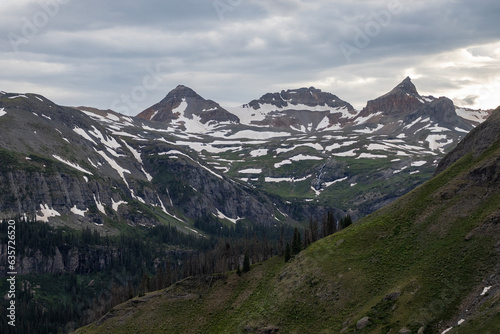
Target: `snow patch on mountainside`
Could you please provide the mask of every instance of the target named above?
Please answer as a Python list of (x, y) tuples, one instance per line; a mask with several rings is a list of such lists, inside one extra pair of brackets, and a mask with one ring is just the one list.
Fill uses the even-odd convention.
[(489, 116), (490, 115), (488, 112), (481, 110), (471, 110), (463, 108), (457, 108), (456, 111), (457, 115), (465, 119), (481, 123), (486, 120)]
[(263, 140), (268, 139), (279, 137), (286, 137), (290, 136), (290, 133), (286, 132), (281, 132), (263, 131), (243, 130), (224, 138), (233, 139), (249, 139), (247, 138)]
[(157, 155), (163, 156), (161, 155), (171, 155), (171, 156), (175, 155), (175, 156), (179, 155), (184, 156), (188, 158), (193, 161), (194, 161), (190, 156), (180, 151), (176, 150), (171, 150), (167, 152), (162, 152)]
[(102, 156), (106, 161), (119, 175), (123, 180), (127, 186), (128, 188), (129, 186), (124, 174), (126, 173), (131, 174), (129, 170), (122, 168), (116, 161), (109, 157), (108, 157), (106, 153), (102, 151), (95, 150), (98, 154)]
[(122, 147), (121, 146), (113, 137), (103, 135), (101, 131), (100, 131), (94, 126), (92, 126), (93, 130), (94, 131), (89, 131), (89, 133), (99, 140), (100, 143), (102, 143), (109, 148), (113, 150), (115, 150)]
[(73, 163), (62, 158), (56, 155), (53, 155), (54, 158), (63, 163), (84, 173), (91, 175), (94, 175), (89, 171), (88, 171), (77, 164)]
[(96, 204), (98, 210), (105, 215), (106, 215), (106, 210), (105, 212), (104, 204), (99, 200), (101, 199), (97, 199), (95, 193), (93, 196), (95, 204)]
[[(51, 208), (50, 208), (48, 204), (40, 204), (40, 209), (36, 214), (36, 220), (48, 223), (49, 222), (49, 218), (58, 216), (62, 215), (57, 211)], [(38, 213), (39, 211), (41, 214), (40, 216)]]
[(249, 169), (240, 170), (239, 173), (246, 174), (258, 174), (262, 173), (262, 169), (248, 168)]
[(446, 141), (447, 137), (446, 135), (432, 134), (425, 139), (425, 141), (429, 142), (429, 148), (434, 151), (439, 150), (443, 152), (444, 152), (444, 147), (445, 147), (453, 142), (453, 140), (451, 139), (447, 140)]
[(276, 177), (265, 177), (265, 182), (270, 183), (290, 182), (298, 182), (301, 180), (295, 180), (294, 178), (290, 177), (274, 178)]
[(24, 98), (28, 99), (28, 98), (27, 96), (23, 94), (18, 94), (20, 95), (17, 95), (9, 97), (9, 99)]
[(252, 151), (248, 154), (253, 157), (257, 157), (266, 156), (268, 153), (268, 149), (257, 149)]
[(78, 209), (76, 205), (75, 205), (69, 210), (76, 215), (78, 215), (84, 217), (86, 212), (90, 211), (88, 210), (90, 209), (82, 210)]
[(148, 173), (146, 172), (144, 168), (143, 163), (141, 156), (141, 154), (136, 150), (125, 142), (124, 143), (124, 144), (129, 150), (133, 155), (137, 161), (141, 164), (141, 170), (144, 174), (148, 180), (148, 181), (152, 181), (153, 177)]
[(348, 177), (344, 177), (344, 178), (339, 179), (329, 182), (325, 182), (324, 185), (325, 188), (330, 187), (330, 186), (340, 182), (342, 182), (348, 179)]
[(369, 115), (365, 117), (361, 117), (357, 118), (354, 122), (355, 125), (359, 125), (364, 123), (371, 119), (372, 118), (383, 115), (383, 112), (379, 111), (379, 112)]
[(113, 198), (112, 200), (112, 207), (115, 212), (117, 212), (120, 205), (123, 204), (128, 204), (127, 202), (123, 201), (121, 201), (115, 202)]
[(352, 131), (358, 133), (370, 134), (375, 132), (383, 128), (385, 126), (381, 124), (378, 124), (376, 128), (373, 128), (367, 127), (363, 129), (357, 130)]
[(341, 157), (352, 157), (357, 155), (358, 154), (354, 151), (357, 151), (357, 149), (355, 149), (345, 152), (343, 152), (333, 153), (333, 155)]
[(175, 145), (180, 146), (186, 146), (200, 153), (204, 151), (204, 150), (208, 152), (209, 153), (221, 153), (231, 151), (238, 151), (242, 149), (241, 145), (237, 146), (217, 147), (209, 143), (193, 142), (177, 141), (176, 140)]
[(206, 132), (207, 128), (200, 121), (200, 117), (196, 115), (192, 115), (192, 118), (188, 118), (185, 116), (185, 112), (188, 106), (188, 103), (184, 97), (181, 102), (177, 108), (172, 109), (172, 115), (178, 115), (176, 119), (172, 121), (172, 125), (176, 125), (179, 126), (183, 125), (187, 132), (195, 133), (202, 132)]
[(414, 161), (416, 162), (412, 162), (411, 165), (411, 166), (416, 167), (420, 167), (426, 164), (428, 162), (424, 161)]
[(238, 217), (236, 218), (232, 218), (228, 217), (224, 214), (218, 209), (216, 209), (218, 213), (213, 215), (217, 217), (220, 219), (225, 219), (235, 224), (236, 224), (238, 220), (245, 219), (243, 218)]
[(315, 156), (312, 156), (300, 154), (296, 156), (295, 156), (278, 163), (274, 164), (275, 169), (276, 168), (279, 168), (284, 165), (291, 164), (295, 161), (314, 160), (323, 160), (323, 158)]
[(361, 153), (359, 157), (356, 159), (361, 159), (365, 158), (372, 159), (387, 158), (387, 156), (385, 155), (377, 155), (369, 153)]
[(344, 147), (350, 146), (357, 143), (357, 141), (344, 141), (346, 142), (341, 142), (335, 143), (326, 147), (325, 146), (325, 151), (330, 151)]
[(85, 139), (91, 142), (96, 146), (98, 145), (86, 132), (85, 130), (81, 128), (75, 127), (73, 130), (74, 132), (78, 134)]

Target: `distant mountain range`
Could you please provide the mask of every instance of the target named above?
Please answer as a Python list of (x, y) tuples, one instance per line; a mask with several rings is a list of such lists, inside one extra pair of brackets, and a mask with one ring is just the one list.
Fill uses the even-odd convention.
[(183, 129), (190, 132), (204, 132), (219, 125), (230, 124), (238, 124), (288, 130), (306, 133), (312, 133), (360, 127), (367, 124), (373, 134), (400, 134), (405, 133), (412, 135), (420, 130), (437, 126), (443, 130), (435, 129), (433, 133), (448, 131), (467, 132), (487, 118), (492, 111), (473, 110), (457, 107), (447, 97), (420, 96), (410, 78), (408, 77), (390, 92), (374, 100), (368, 101), (367, 106), (360, 111), (355, 110), (352, 105), (332, 94), (310, 87), (265, 94), (260, 99), (254, 100), (238, 108), (224, 108), (210, 100), (206, 100), (186, 86), (179, 86), (170, 92), (163, 100), (140, 113), (137, 117), (149, 120), (164, 122), (175, 128)]
[(205, 99), (188, 87), (178, 86), (161, 101), (132, 118), (106, 109), (60, 107), (41, 95), (0, 93), (0, 181), (1, 186), (0, 211), (4, 217), (27, 215), (51, 222), (79, 228), (90, 224), (108, 232), (118, 232), (114, 220), (129, 225), (148, 225), (169, 222), (190, 233), (201, 233), (193, 228), (193, 221), (202, 214), (209, 214), (229, 223), (268, 224), (305, 222), (311, 217), (319, 217), (327, 210), (333, 210), (338, 218), (348, 213), (357, 218), (372, 212), (399, 197), (431, 177), (440, 158), (457, 144), (464, 135), (487, 118), (492, 112), (459, 108), (450, 99), (420, 96), (408, 77), (390, 92), (368, 103), (360, 112), (335, 95), (310, 87), (270, 93), (237, 108), (225, 108), (213, 101)]

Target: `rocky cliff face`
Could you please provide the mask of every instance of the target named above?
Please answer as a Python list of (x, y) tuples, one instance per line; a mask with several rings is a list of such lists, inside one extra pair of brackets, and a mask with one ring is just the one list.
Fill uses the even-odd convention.
[(459, 128), (468, 131), (472, 130), (474, 127), (466, 120), (458, 116), (456, 112), (456, 108), (451, 100), (445, 97), (441, 97), (430, 102), (424, 104), (414, 112), (404, 118), (406, 123), (410, 124), (420, 117), (423, 119), (430, 119), (441, 127), (451, 129)]
[[(115, 184), (112, 188), (108, 185), (114, 184), (113, 180), (86, 180), (69, 170), (65, 172), (57, 173), (34, 172), (20, 170), (0, 173), (0, 191), (11, 195), (0, 200), (0, 209), (2, 218), (6, 218), (23, 215), (43, 221), (50, 221), (55, 224), (63, 224), (78, 229), (88, 226), (98, 227), (105, 230), (104, 224), (105, 219), (111, 219), (130, 222), (128, 224), (156, 225), (156, 220), (152, 217), (141, 215), (127, 205), (135, 200), (126, 194), (129, 190), (123, 185)], [(150, 187), (144, 187), (137, 194), (147, 203), (159, 205), (155, 190)]]
[[(103, 270), (111, 265), (112, 260), (118, 256), (118, 251), (111, 251), (103, 247), (86, 247), (80, 250), (76, 247), (69, 248), (64, 246), (55, 247), (54, 254), (44, 254), (39, 250), (32, 250), (27, 249), (23, 255), (18, 255), (16, 261), (17, 264), (16, 271), (18, 275), (39, 274), (72, 274), (70, 273), (83, 274)], [(7, 263), (7, 245), (0, 245), (0, 263), (3, 264)]]
[(176, 161), (160, 156), (154, 156), (146, 163), (146, 168), (152, 171), (153, 181), (159, 189), (161, 197), (165, 198), (164, 203), (168, 203), (182, 212), (185, 217), (196, 218), (203, 214), (208, 214), (223, 215), (235, 221), (239, 219), (248, 219), (257, 224), (270, 225), (276, 223), (273, 202), (265, 195), (217, 176), (198, 166), (190, 159), (180, 159)]

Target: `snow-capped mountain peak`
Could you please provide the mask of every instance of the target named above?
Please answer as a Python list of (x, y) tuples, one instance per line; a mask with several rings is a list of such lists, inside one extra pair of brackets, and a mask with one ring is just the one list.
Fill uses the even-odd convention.
[(329, 130), (340, 129), (358, 114), (352, 105), (331, 93), (324, 92), (311, 86), (310, 88), (301, 88), (266, 94), (259, 99), (253, 100), (239, 108), (234, 108), (230, 110), (239, 117), (242, 124), (286, 129), (306, 133)]
[(208, 127), (212, 127), (220, 123), (239, 123), (238, 117), (232, 114), (215, 102), (211, 100), (206, 100), (189, 87), (179, 85), (173, 90), (169, 92), (165, 98), (158, 103), (145, 110), (135, 117), (139, 118), (167, 123), (180, 129), (184, 126), (184, 130), (197, 132), (199, 130), (205, 131)]

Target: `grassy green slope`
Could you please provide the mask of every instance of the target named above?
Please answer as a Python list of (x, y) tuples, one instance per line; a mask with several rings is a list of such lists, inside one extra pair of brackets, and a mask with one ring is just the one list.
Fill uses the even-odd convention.
[[(279, 329), (279, 333), (398, 333), (403, 327), (416, 334), (423, 326), (425, 333), (440, 333), (449, 325), (454, 325), (484, 286), (483, 280), (494, 272), (500, 260), (495, 248), (499, 235), (496, 223), (500, 218), (500, 186), (490, 177), (474, 177), (483, 170), (491, 171), (498, 163), (500, 148), (498, 143), (477, 158), (465, 156), (447, 170), (392, 204), (367, 217), (348, 229), (315, 243), (286, 265), (280, 257), (253, 266), (250, 272), (240, 277), (232, 273), (218, 279), (188, 279), (166, 290), (153, 293), (131, 301), (116, 308), (99, 325), (95, 324), (82, 329), (77, 333), (132, 333), (137, 332), (160, 333), (230, 333), (248, 332), (269, 333)], [(490, 328), (498, 328), (499, 316), (492, 317), (498, 297), (492, 293), (484, 297), (475, 311), (468, 314), (465, 324), (454, 329), (459, 333), (487, 333)], [(369, 317), (370, 324), (362, 330), (356, 330), (356, 323), (364, 317)]]

